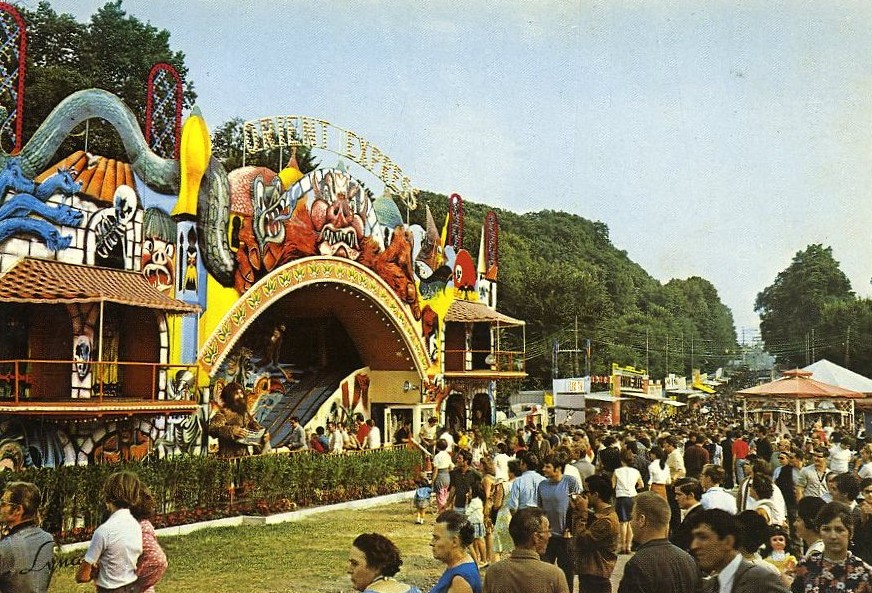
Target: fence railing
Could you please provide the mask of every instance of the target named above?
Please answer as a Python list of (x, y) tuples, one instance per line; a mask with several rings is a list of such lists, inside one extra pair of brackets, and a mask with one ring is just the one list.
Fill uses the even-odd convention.
[(525, 371), (525, 362), (524, 351), (471, 350), (465, 349), (461, 350), (445, 349), (445, 371), (450, 372), (473, 371), (485, 371), (508, 372), (516, 373)]
[(17, 359), (13, 360), (0, 360), (0, 402), (24, 403), (69, 401), (73, 399), (87, 399), (101, 403), (106, 399), (116, 400), (120, 398), (145, 402), (161, 400), (196, 401), (199, 367), (195, 364), (169, 364), (146, 362), (53, 360)]

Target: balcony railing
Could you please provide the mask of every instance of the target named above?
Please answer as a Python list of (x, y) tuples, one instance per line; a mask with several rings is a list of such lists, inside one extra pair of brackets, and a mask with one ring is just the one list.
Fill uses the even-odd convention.
[(86, 401), (92, 404), (115, 403), (121, 400), (128, 402), (143, 402), (172, 401), (196, 403), (199, 368), (197, 364), (167, 364), (143, 362), (84, 362), (72, 360), (44, 360), (20, 359), (16, 360), (0, 360), (0, 403), (24, 403)]
[(525, 372), (525, 361), (524, 352), (520, 351), (472, 350), (449, 350), (445, 349), (445, 372), (476, 372), (507, 373), (516, 374)]

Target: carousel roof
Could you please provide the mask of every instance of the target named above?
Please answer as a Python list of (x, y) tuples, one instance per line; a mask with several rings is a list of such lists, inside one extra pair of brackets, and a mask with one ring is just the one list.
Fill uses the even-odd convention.
[(798, 399), (825, 398), (863, 398), (862, 393), (812, 379), (812, 372), (798, 369), (785, 372), (783, 377), (774, 381), (736, 392), (737, 395), (746, 397), (751, 396), (757, 396), (788, 397)]

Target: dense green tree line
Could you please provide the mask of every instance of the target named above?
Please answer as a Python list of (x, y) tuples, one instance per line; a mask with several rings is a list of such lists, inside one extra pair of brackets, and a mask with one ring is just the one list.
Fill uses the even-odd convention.
[(872, 376), (872, 300), (857, 297), (848, 279), (833, 256), (832, 248), (813, 243), (795, 255), (790, 265), (777, 276), (773, 283), (758, 294), (755, 307), (761, 318), (761, 335), (769, 352), (773, 354), (781, 365), (788, 367), (801, 367), (824, 358), (867, 376)]
[[(715, 287), (705, 279), (696, 277), (661, 284), (610, 242), (607, 225), (571, 214), (551, 210), (521, 214), (495, 208), (499, 221), (499, 310), (526, 322), (528, 387), (548, 385), (552, 374), (552, 350), (555, 339), (562, 349), (574, 349), (576, 336), (582, 349), (585, 339), (591, 339), (591, 374), (608, 374), (612, 363), (648, 368), (651, 377), (660, 378), (671, 372), (687, 376), (694, 367), (710, 372), (736, 357), (737, 343), (732, 313), (720, 300)], [(465, 201), (464, 247), (477, 257), (483, 219), (490, 207)], [(425, 204), (429, 206), (438, 225), (444, 222), (447, 209), (447, 196), (422, 191), (419, 208), (411, 213), (411, 222), (424, 223)], [(584, 371), (583, 355), (562, 354), (557, 356), (559, 376), (569, 376)]]

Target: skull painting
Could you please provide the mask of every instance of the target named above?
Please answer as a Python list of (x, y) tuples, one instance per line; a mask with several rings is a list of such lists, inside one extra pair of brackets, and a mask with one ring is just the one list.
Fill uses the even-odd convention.
[(115, 190), (113, 207), (100, 210), (93, 215), (89, 226), (95, 237), (96, 264), (123, 269), (125, 264), (124, 257), (126, 252), (125, 235), (128, 225), (133, 221), (138, 202), (135, 190), (128, 185), (121, 185)]
[(84, 381), (90, 373), (91, 366), (90, 364), (91, 360), (92, 342), (90, 335), (79, 335), (75, 337), (73, 358), (75, 362), (74, 365), (75, 371), (80, 381)]
[(158, 208), (150, 208), (145, 211), (143, 219), (144, 227), (144, 237), (141, 260), (142, 272), (151, 285), (163, 292), (170, 292), (174, 284), (175, 258), (176, 247), (175, 243), (177, 224), (167, 213)]

